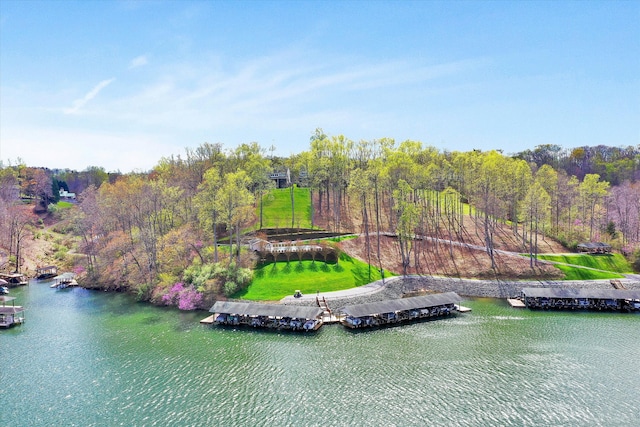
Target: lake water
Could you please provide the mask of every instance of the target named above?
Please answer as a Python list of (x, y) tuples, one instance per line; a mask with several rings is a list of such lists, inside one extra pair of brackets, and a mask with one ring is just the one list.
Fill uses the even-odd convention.
[(640, 418), (640, 315), (634, 314), (546, 312), (512, 309), (502, 301), (482, 298), (465, 302), (474, 312), (447, 319), (384, 329), (353, 333), (338, 325), (326, 325), (314, 335), (211, 328), (197, 323), (209, 313), (189, 313), (137, 303), (125, 295), (75, 289), (53, 290), (46, 283), (35, 283), (11, 292), (28, 310), (25, 325), (0, 332), (0, 426), (419, 426), (442, 425), (481, 426), (635, 426)]

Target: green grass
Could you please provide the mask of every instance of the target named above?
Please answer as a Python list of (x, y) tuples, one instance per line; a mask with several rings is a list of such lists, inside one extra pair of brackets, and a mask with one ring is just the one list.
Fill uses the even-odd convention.
[(60, 201), (55, 205), (60, 209), (65, 209), (70, 208), (75, 205), (74, 204), (69, 202), (64, 201)]
[[(263, 195), (263, 228), (288, 228), (292, 227), (291, 197), (289, 188), (282, 189), (274, 189)], [(294, 187), (294, 199), (295, 217), (293, 223), (294, 228), (311, 228), (311, 203), (310, 190), (307, 188), (302, 188)], [(256, 217), (259, 218), (260, 212), (259, 202), (256, 211)], [(257, 225), (259, 228), (259, 220)]]
[[(249, 300), (279, 300), (284, 297), (293, 294), (295, 290), (300, 290), (304, 294), (313, 294), (318, 291), (327, 292), (348, 289), (366, 284), (381, 278), (380, 274), (376, 267), (371, 266), (369, 278), (369, 266), (365, 263), (342, 254), (339, 263), (329, 264), (319, 261), (298, 261), (270, 263), (258, 267), (254, 272), (254, 278), (247, 290), (233, 297)], [(385, 277), (391, 277), (391, 273), (385, 271)]]
[(594, 255), (584, 254), (548, 255), (544, 254), (538, 256), (539, 259), (551, 261), (560, 262), (577, 266), (586, 267), (617, 273), (632, 273), (633, 271), (632, 267), (623, 255), (619, 254), (608, 254)]
[(584, 268), (572, 266), (555, 264), (554, 266), (564, 272), (565, 274), (564, 280), (588, 280), (607, 279), (611, 279), (624, 278), (624, 276), (620, 274), (611, 272), (592, 270)]
[(620, 254), (603, 254), (599, 255), (579, 254), (543, 254), (538, 256), (539, 259), (563, 263), (569, 265), (557, 264), (553, 265), (565, 274), (564, 280), (586, 280), (609, 279), (624, 278), (620, 273), (630, 273), (633, 271), (631, 266), (624, 256)]
[(333, 242), (339, 242), (347, 240), (354, 239), (358, 237), (359, 236), (354, 234), (352, 235), (347, 235), (329, 238), (326, 240)]

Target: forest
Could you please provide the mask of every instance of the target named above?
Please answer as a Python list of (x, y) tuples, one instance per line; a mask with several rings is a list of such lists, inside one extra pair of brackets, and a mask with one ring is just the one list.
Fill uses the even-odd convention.
[[(358, 235), (341, 246), (377, 269), (387, 269), (395, 273), (446, 274), (462, 277), (506, 277), (512, 273), (504, 271), (502, 249), (530, 255), (527, 270), (518, 277), (538, 278), (549, 272), (538, 265), (537, 255), (553, 243), (562, 250), (573, 251), (580, 242), (605, 242), (640, 266), (640, 147), (584, 147), (567, 150), (551, 144), (510, 155), (497, 151), (474, 150), (466, 152), (439, 150), (416, 141), (397, 142), (389, 138), (355, 142), (342, 135), (331, 136), (318, 129), (311, 136), (307, 150), (283, 159), (254, 142), (226, 150), (222, 144), (204, 143), (181, 154), (159, 160), (153, 170), (143, 173), (108, 173), (98, 166), (79, 171), (28, 167), (18, 161), (13, 164), (0, 164), (0, 269), (14, 271), (22, 269), (24, 248), (28, 241), (40, 238), (48, 223), (55, 223), (58, 231), (68, 237), (65, 243), (74, 255), (60, 255), (55, 261), (82, 275), (84, 286), (133, 292), (139, 299), (161, 304), (175, 304), (184, 309), (204, 307), (220, 296), (232, 297), (249, 285), (258, 260), (246, 246), (251, 238), (267, 238), (267, 228), (308, 229)], [(263, 208), (278, 183), (269, 176), (275, 172), (288, 173), (284, 186), (292, 192), (287, 219), (266, 217)], [(485, 258), (488, 268), (481, 274), (474, 274), (455, 262), (473, 245), (475, 257)], [(308, 192), (312, 206), (295, 204), (294, 190)], [(61, 206), (60, 189), (77, 194), (77, 199)], [(456, 269), (441, 270), (451, 263)]]

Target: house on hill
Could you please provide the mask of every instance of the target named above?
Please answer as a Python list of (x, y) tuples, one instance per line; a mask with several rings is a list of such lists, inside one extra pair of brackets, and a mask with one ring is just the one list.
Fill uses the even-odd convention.
[(277, 188), (288, 188), (291, 184), (291, 174), (289, 168), (285, 171), (277, 171), (269, 174), (269, 179), (274, 180)]
[(76, 199), (76, 194), (71, 192), (69, 192), (61, 188), (59, 191), (60, 198), (63, 199)]
[(589, 242), (587, 243), (582, 243), (577, 245), (577, 250), (584, 253), (595, 254), (604, 254), (611, 253), (612, 249), (611, 245), (601, 242)]

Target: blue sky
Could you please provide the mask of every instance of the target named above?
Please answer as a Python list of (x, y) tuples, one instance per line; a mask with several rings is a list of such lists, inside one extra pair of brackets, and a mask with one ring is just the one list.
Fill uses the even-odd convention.
[(275, 145), (277, 154), (285, 156), (308, 149), (310, 136), (318, 126), (330, 135), (342, 134), (355, 141), (389, 137), (399, 142), (410, 138), (442, 150), (501, 149), (508, 154), (548, 143), (569, 147), (603, 144), (618, 146), (640, 144), (640, 1), (568, 2), (304, 1), (58, 1), (2, 0), (0, 4), (0, 159), (6, 164), (21, 158), (27, 165), (81, 169), (94, 165), (123, 172), (151, 169), (164, 156), (183, 154), (185, 147), (195, 147), (204, 142), (221, 143), (228, 149), (253, 140), (266, 148)]

